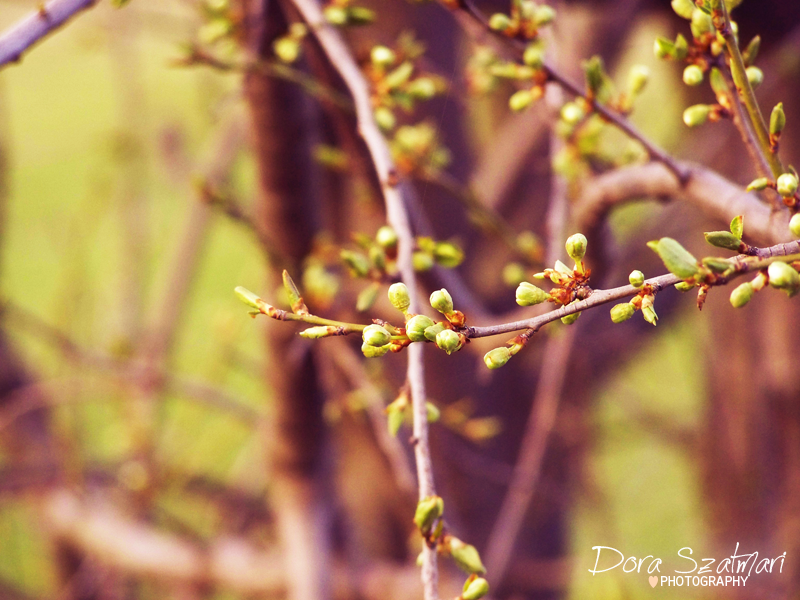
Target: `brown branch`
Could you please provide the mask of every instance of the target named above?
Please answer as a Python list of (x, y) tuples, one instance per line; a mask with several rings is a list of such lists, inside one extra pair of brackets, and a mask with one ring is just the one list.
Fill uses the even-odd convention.
[[(342, 78), (354, 100), (359, 133), (365, 142), (373, 162), (383, 195), (389, 224), (396, 230), (399, 239), (398, 266), (402, 280), (408, 287), (411, 300), (410, 312), (418, 313), (417, 289), (412, 261), (413, 237), (405, 203), (398, 186), (397, 174), (389, 148), (373, 117), (370, 87), (340, 34), (327, 23), (316, 0), (292, 0), (294, 4), (310, 27), (333, 66)], [(424, 371), (421, 345), (413, 345), (408, 348), (408, 366), (407, 377), (411, 390), (414, 419), (414, 443), (420, 499), (435, 494), (432, 465), (429, 445)], [(422, 575), (426, 600), (438, 600), (436, 553), (423, 544), (423, 556)]]
[(52, 0), (4, 32), (0, 38), (0, 68), (9, 63), (19, 61), (27, 50), (36, 43), (63, 25), (76, 14), (95, 5), (97, 0)]

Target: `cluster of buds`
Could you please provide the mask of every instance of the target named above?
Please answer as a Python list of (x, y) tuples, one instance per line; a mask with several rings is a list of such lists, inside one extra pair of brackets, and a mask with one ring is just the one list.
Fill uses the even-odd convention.
[(443, 92), (447, 87), (443, 78), (429, 74), (420, 74), (414, 62), (424, 50), (419, 44), (409, 40), (401, 40), (401, 47), (396, 51), (384, 45), (378, 45), (372, 48), (367, 73), (372, 85), (372, 101), (374, 108), (374, 117), (379, 127), (386, 132), (394, 130), (397, 124), (395, 110), (399, 108), (407, 112), (412, 111), (418, 101), (428, 100)]
[(409, 174), (418, 173), (422, 175), (437, 173), (450, 163), (451, 157), (449, 150), (441, 144), (437, 129), (430, 122), (424, 121), (414, 125), (405, 125), (398, 128), (390, 142), (390, 147), (397, 169), (402, 173)]
[(754, 294), (768, 285), (785, 292), (790, 298), (800, 292), (800, 275), (798, 271), (800, 267), (800, 261), (796, 261), (790, 264), (782, 261), (774, 261), (767, 268), (759, 271), (755, 278), (751, 281), (740, 284), (730, 294), (730, 302), (733, 307), (738, 308), (742, 307), (750, 301)]
[(299, 58), (301, 54), (302, 42), (308, 32), (306, 25), (302, 23), (292, 23), (286, 34), (276, 39), (273, 43), (273, 50), (277, 58), (281, 61), (288, 64), (296, 62)]
[(638, 288), (639, 292), (628, 302), (616, 304), (610, 311), (611, 320), (616, 324), (626, 321), (632, 317), (637, 310), (640, 310), (645, 321), (655, 326), (657, 323), (658, 317), (654, 309), (654, 290), (649, 284), (645, 284), (645, 278), (643, 273), (638, 270), (633, 270), (629, 276), (629, 282), (634, 288)]
[[(798, 193), (798, 174), (792, 170), (779, 176), (775, 181), (765, 177), (759, 178), (751, 182), (747, 187), (747, 191), (761, 191), (768, 188), (776, 190), (781, 197), (784, 204), (794, 211), (798, 211), (798, 201), (800, 201), (800, 196)], [(796, 221), (792, 229), (793, 233), (800, 230), (800, 222)], [(800, 235), (796, 232), (795, 235)]]
[(540, 28), (550, 24), (554, 21), (556, 14), (554, 9), (546, 4), (538, 4), (530, 0), (511, 0), (510, 14), (498, 13), (493, 14), (489, 20), (489, 28), (499, 32), (508, 37), (529, 40), (537, 38)]
[(338, 27), (357, 26), (371, 24), (375, 19), (375, 12), (369, 8), (358, 6), (353, 6), (352, 0), (331, 0), (323, 9), (323, 13), (326, 20), (331, 24)]

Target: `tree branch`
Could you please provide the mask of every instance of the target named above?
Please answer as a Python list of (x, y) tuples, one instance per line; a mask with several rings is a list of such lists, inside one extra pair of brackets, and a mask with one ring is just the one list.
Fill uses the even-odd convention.
[(0, 68), (9, 63), (19, 61), (25, 51), (37, 42), (57, 29), (78, 13), (95, 5), (98, 0), (52, 0), (4, 32), (0, 38)]

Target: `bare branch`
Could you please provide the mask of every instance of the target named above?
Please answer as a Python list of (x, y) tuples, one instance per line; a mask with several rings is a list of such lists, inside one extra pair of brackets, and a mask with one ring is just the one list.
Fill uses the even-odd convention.
[(25, 51), (40, 40), (57, 29), (78, 13), (95, 5), (97, 0), (52, 0), (27, 17), (23, 19), (6, 31), (0, 37), (0, 68), (9, 63), (19, 61)]

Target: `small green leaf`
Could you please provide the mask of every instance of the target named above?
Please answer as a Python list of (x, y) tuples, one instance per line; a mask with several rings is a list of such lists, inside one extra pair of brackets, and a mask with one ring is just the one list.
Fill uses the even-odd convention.
[(736, 237), (741, 240), (743, 235), (743, 215), (739, 215), (734, 217), (730, 224), (730, 230), (732, 234)]
[(669, 271), (682, 279), (689, 279), (693, 277), (698, 273), (699, 269), (696, 258), (684, 248), (680, 243), (673, 239), (668, 237), (664, 237), (657, 241), (649, 242), (648, 246), (657, 253), (662, 260)]

